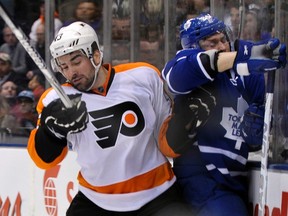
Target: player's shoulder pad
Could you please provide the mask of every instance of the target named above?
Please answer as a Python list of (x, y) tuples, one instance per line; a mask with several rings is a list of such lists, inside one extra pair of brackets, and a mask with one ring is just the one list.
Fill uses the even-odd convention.
[(148, 63), (144, 62), (133, 62), (135, 63), (130, 63), (122, 64), (115, 66), (114, 67), (116, 73), (123, 72), (134, 69), (142, 67), (147, 67), (154, 70), (154, 71), (158, 73), (159, 76), (160, 74), (160, 73), (159, 69), (152, 65)]

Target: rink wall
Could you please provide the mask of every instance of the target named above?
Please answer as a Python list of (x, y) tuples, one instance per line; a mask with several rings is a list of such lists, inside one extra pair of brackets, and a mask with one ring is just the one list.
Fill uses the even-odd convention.
[[(77, 176), (79, 167), (76, 161), (76, 153), (69, 151), (68, 155), (61, 164), (54, 168), (49, 170), (43, 170), (36, 167), (28, 155), (25, 144), (0, 144), (0, 165), (1, 169), (0, 176), (0, 216), (64, 216), (67, 209), (73, 197), (77, 193), (78, 187)], [(267, 195), (266, 216), (288, 216), (288, 169), (287, 165), (279, 164), (281, 165), (270, 165), (268, 172), (268, 188)], [(253, 212), (253, 216), (258, 216), (260, 171), (259, 167), (256, 162), (254, 165), (250, 165), (250, 188), (249, 192), (250, 204), (250, 211)]]
[(78, 189), (77, 182), (78, 165), (76, 163), (76, 154), (70, 150), (65, 160), (61, 164), (54, 168), (49, 170), (43, 170), (36, 167), (29, 156), (26, 149), (26, 145), (0, 144), (0, 165), (1, 169), (0, 176), (0, 216), (63, 216), (64, 216), (67, 208)]
[[(265, 216), (288, 216), (288, 168), (287, 164), (274, 164), (269, 167), (268, 171), (267, 184), (267, 194), (265, 210)], [(250, 176), (249, 198), (251, 202), (251, 212), (253, 212), (253, 216), (260, 216), (259, 209), (260, 198), (259, 194), (260, 180), (260, 168), (256, 167), (252, 167), (249, 172)]]

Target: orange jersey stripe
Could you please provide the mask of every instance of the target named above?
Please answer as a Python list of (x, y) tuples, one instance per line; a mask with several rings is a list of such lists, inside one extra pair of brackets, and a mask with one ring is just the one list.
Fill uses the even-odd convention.
[(97, 192), (101, 193), (112, 194), (116, 194), (129, 193), (136, 192), (144, 190), (147, 190), (163, 184), (165, 182), (171, 180), (174, 176), (174, 174), (171, 168), (171, 164), (168, 162), (148, 172), (125, 181), (110, 185), (106, 186), (94, 186), (90, 184), (85, 180), (81, 174), (81, 172), (79, 172), (78, 178), (79, 184), (83, 186), (91, 189)]
[(179, 154), (175, 153), (171, 147), (169, 145), (166, 137), (166, 133), (168, 129), (168, 124), (171, 118), (171, 115), (170, 117), (166, 119), (162, 126), (160, 131), (158, 140), (159, 142), (159, 146), (160, 150), (165, 156), (174, 158), (180, 156)]
[(138, 62), (134, 63), (130, 63), (118, 65), (114, 67), (116, 73), (118, 72), (122, 72), (130, 69), (143, 66), (152, 68), (154, 70), (159, 74), (157, 75), (160, 75), (160, 71), (154, 66), (150, 64), (143, 62)]

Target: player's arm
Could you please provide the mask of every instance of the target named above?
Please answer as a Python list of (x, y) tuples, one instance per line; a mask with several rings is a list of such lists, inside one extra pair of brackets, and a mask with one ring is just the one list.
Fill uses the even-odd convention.
[(233, 68), (238, 74), (246, 76), (251, 73), (258, 72), (267, 72), (275, 70), (281, 67), (285, 67), (286, 63), (286, 44), (280, 44), (279, 39), (275, 38), (267, 41), (255, 43), (241, 40), (237, 40), (234, 44), (235, 49), (237, 52), (224, 53), (219, 53), (218, 59), (216, 65), (218, 72), (222, 72), (228, 69)]
[(239, 75), (248, 75), (252, 72), (268, 72), (284, 66), (286, 65), (286, 46), (280, 43), (279, 39), (272, 39), (268, 41), (259, 43), (255, 43), (239, 40), (235, 41), (235, 52), (221, 52), (217, 50), (209, 50), (204, 52), (199, 50), (192, 50), (194, 49), (180, 51), (173, 60), (167, 63), (162, 72), (162, 76), (166, 81), (169, 87), (170, 91), (176, 94), (184, 94), (188, 93), (195, 88), (213, 80), (217, 75), (217, 74), (233, 68)]
[(218, 72), (223, 72), (232, 68), (233, 66), (234, 61), (236, 57), (237, 53), (236, 51), (232, 52), (225, 52), (219, 53), (218, 60), (217, 59), (217, 64)]
[(37, 107), (38, 109), (40, 120), (39, 118), (37, 128), (32, 131), (28, 143), (28, 151), (31, 157), (34, 161), (38, 167), (45, 169), (51, 168), (63, 160), (66, 155), (68, 151), (67, 142), (67, 136), (68, 134), (80, 132), (86, 129), (86, 127), (88, 120), (88, 115), (85, 103), (86, 102), (82, 101), (80, 95), (69, 95), (69, 97), (73, 102), (73, 106), (70, 108), (65, 108), (63, 104), (60, 99), (57, 99), (48, 104), (45, 108), (41, 102), (41, 98)]

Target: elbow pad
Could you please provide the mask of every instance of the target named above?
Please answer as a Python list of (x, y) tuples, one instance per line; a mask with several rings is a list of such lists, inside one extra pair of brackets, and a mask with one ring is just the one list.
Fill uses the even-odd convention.
[(214, 50), (209, 50), (204, 52), (200, 54), (200, 60), (203, 66), (209, 75), (214, 78), (217, 75), (218, 71), (217, 63), (219, 54), (222, 51), (220, 51), (213, 49)]

